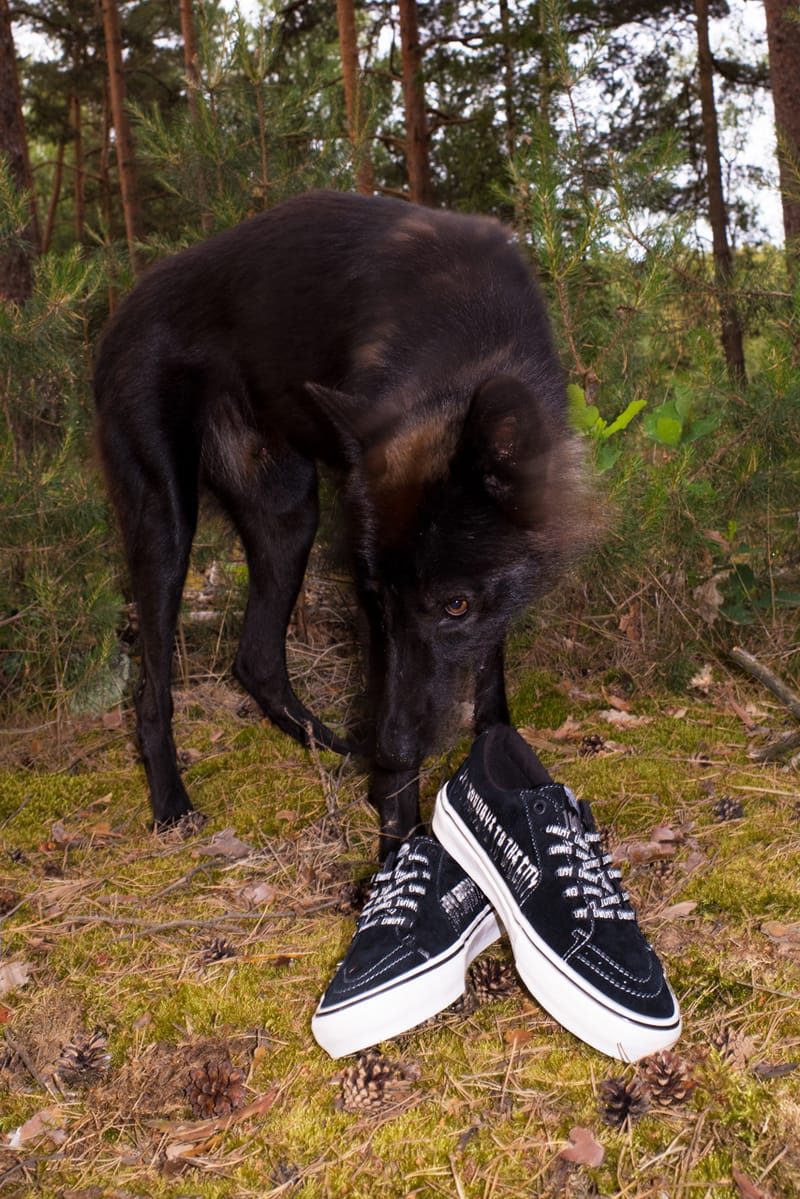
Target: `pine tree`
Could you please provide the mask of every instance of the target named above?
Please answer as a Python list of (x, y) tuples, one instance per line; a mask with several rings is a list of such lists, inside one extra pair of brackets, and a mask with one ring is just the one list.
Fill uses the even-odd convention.
[(133, 269), (137, 271), (139, 259), (138, 244), (141, 240), (142, 226), (136, 162), (133, 140), (126, 104), (127, 98), (127, 87), (122, 52), (122, 39), (119, 12), (116, 0), (102, 0), (102, 5), (112, 117), (114, 125), (117, 160), (129, 256)]
[(26, 134), (22, 111), (10, 12), (8, 0), (0, 0), (0, 160), (5, 154), (8, 164), (7, 182), (20, 194), (29, 193), (31, 198), (28, 223), (8, 239), (5, 245), (0, 244), (0, 298), (23, 303), (30, 295), (32, 283), (31, 254), (39, 242), (38, 223), (33, 198)]
[(798, 95), (798, 81), (800, 77), (800, 21), (796, 4), (791, 0), (765, 0), (771, 84), (778, 141), (778, 156), (787, 257), (792, 274), (796, 277), (800, 276), (800, 101)]

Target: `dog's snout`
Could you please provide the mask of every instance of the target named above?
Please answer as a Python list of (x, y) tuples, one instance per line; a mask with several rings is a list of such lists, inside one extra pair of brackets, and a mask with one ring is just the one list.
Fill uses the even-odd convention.
[(418, 720), (408, 700), (394, 703), (386, 703), (378, 717), (376, 731), (376, 764), (385, 769), (396, 771), (417, 770), (423, 758), (425, 749)]
[(420, 763), (422, 755), (419, 739), (409, 730), (402, 731), (394, 730), (381, 730), (378, 735), (376, 749), (376, 764), (386, 770), (399, 771), (416, 770)]

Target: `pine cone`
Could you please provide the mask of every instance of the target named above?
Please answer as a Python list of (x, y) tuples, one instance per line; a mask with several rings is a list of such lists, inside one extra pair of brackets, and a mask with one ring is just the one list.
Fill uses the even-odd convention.
[(206, 964), (210, 964), (217, 961), (235, 957), (237, 952), (235, 946), (222, 937), (216, 937), (203, 948), (201, 955), (201, 961)]
[(480, 958), (473, 963), (469, 971), (469, 982), (478, 1000), (483, 1003), (504, 999), (519, 992), (519, 990), (514, 969), (510, 964), (497, 957), (491, 955)]
[(336, 910), (343, 914), (348, 915), (359, 913), (362, 909), (368, 896), (370, 888), (370, 878), (348, 881), (341, 889)]
[(600, 1107), (602, 1116), (605, 1122), (615, 1127), (620, 1127), (627, 1121), (634, 1122), (646, 1113), (650, 1105), (650, 1097), (647, 1087), (643, 1081), (635, 1076), (629, 1080), (621, 1076), (600, 1082)]
[(225, 1058), (217, 1058), (190, 1069), (189, 1082), (184, 1091), (193, 1115), (197, 1118), (206, 1118), (227, 1115), (243, 1106), (245, 1101), (244, 1077), (241, 1071), (234, 1068), (230, 1060)]
[(605, 746), (605, 740), (601, 734), (594, 733), (585, 735), (581, 740), (579, 748), (579, 756), (593, 756), (599, 753)]
[(660, 858), (648, 863), (648, 867), (651, 874), (658, 879), (666, 879), (672, 876), (675, 870), (675, 863), (672, 859)]
[(395, 1104), (408, 1094), (412, 1084), (420, 1078), (420, 1070), (416, 1063), (405, 1064), (384, 1058), (377, 1052), (371, 1050), (359, 1055), (355, 1063), (347, 1068), (338, 1076), (341, 1083), (341, 1094), (334, 1105), (339, 1109), (349, 1112), (376, 1111)]
[(723, 822), (740, 819), (744, 816), (744, 808), (742, 802), (731, 796), (723, 796), (716, 800), (713, 806), (714, 817), (719, 822)]
[(96, 1030), (91, 1036), (78, 1038), (64, 1046), (55, 1064), (55, 1072), (61, 1080), (70, 1086), (89, 1085), (97, 1081), (107, 1073), (110, 1067), (111, 1055), (108, 1050), (106, 1034), (101, 1030)]
[(756, 1045), (752, 1038), (739, 1030), (726, 1026), (718, 1029), (712, 1033), (711, 1042), (723, 1063), (741, 1069), (745, 1067), (756, 1051)]
[(0, 917), (4, 917), (16, 907), (21, 898), (20, 894), (9, 888), (4, 887), (0, 887)]
[(642, 1060), (638, 1065), (637, 1072), (640, 1079), (646, 1086), (653, 1104), (665, 1108), (678, 1106), (685, 1102), (698, 1084), (692, 1075), (690, 1066), (678, 1054), (667, 1050), (655, 1053)]

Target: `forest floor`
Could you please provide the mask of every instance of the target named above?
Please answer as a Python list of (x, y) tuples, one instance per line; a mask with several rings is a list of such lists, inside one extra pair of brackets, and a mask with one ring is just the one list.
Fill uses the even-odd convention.
[[(432, 1022), (358, 1059), (331, 1060), (311, 1038), (310, 1016), (349, 940), (375, 861), (376, 823), (357, 764), (303, 750), (267, 724), (225, 679), (176, 686), (176, 734), (188, 788), (206, 823), (158, 837), (148, 830), (147, 795), (128, 706), (98, 717), (4, 734), (0, 767), (0, 1198), (85, 1199), (235, 1199), (448, 1196), (458, 1199), (607, 1196), (778, 1199), (800, 1194), (800, 786), (796, 766), (756, 764), (748, 751), (786, 728), (786, 713), (769, 694), (735, 671), (702, 670), (683, 695), (626, 685), (606, 671), (560, 678), (541, 669), (518, 642), (510, 667), (515, 721), (557, 778), (589, 801), (682, 1005), (685, 1031), (671, 1056), (635, 1067), (611, 1060), (576, 1040), (531, 1000), (515, 977), (505, 941), (486, 952), (464, 1000)], [(358, 688), (357, 670), (334, 638), (315, 643), (292, 649), (292, 673), (304, 675), (316, 709), (332, 716)], [(450, 755), (428, 762), (422, 781), (424, 813), (469, 746), (465, 732)]]

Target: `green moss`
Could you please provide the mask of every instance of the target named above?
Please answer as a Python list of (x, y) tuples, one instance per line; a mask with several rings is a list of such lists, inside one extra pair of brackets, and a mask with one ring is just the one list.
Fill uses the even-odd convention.
[[(631, 731), (613, 729), (595, 715), (605, 701), (575, 703), (559, 691), (555, 675), (520, 671), (514, 713), (537, 727), (556, 727), (569, 715), (634, 752), (584, 758), (570, 741), (543, 754), (560, 778), (592, 803), (598, 820), (618, 837), (646, 838), (656, 824), (672, 824), (686, 833), (671, 874), (661, 881), (645, 868), (626, 868), (649, 929), (681, 931), (680, 948), (664, 955), (671, 979), (684, 1004), (685, 1032), (678, 1048), (703, 1074), (693, 1102), (665, 1117), (655, 1112), (625, 1131), (602, 1126), (595, 1093), (599, 1081), (626, 1071), (560, 1029), (521, 994), (434, 1027), (418, 1029), (381, 1047), (387, 1057), (420, 1063), (413, 1107), (397, 1115), (336, 1111), (337, 1074), (351, 1059), (334, 1063), (312, 1040), (309, 1023), (317, 1000), (352, 935), (354, 917), (336, 909), (343, 881), (372, 873), (376, 823), (360, 773), (341, 774), (339, 759), (323, 754), (323, 779), (312, 757), (264, 725), (182, 711), (179, 742), (205, 754), (186, 771), (187, 787), (209, 823), (186, 843), (150, 835), (143, 772), (121, 740), (81, 775), (0, 774), (0, 805), (7, 844), (25, 849), (26, 862), (9, 862), (7, 875), (30, 902), (4, 924), (4, 948), (32, 961), (38, 989), (67, 996), (87, 1025), (109, 1030), (113, 1073), (160, 1040), (188, 1053), (198, 1037), (226, 1038), (256, 1027), (267, 1030), (266, 1050), (248, 1076), (252, 1095), (282, 1087), (281, 1099), (267, 1115), (228, 1130), (208, 1151), (216, 1166), (184, 1178), (163, 1177), (155, 1166), (124, 1167), (119, 1159), (151, 1132), (129, 1123), (102, 1129), (84, 1169), (48, 1153), (36, 1194), (58, 1196), (72, 1189), (115, 1186), (145, 1199), (259, 1199), (281, 1185), (308, 1199), (352, 1199), (454, 1193), (459, 1185), (469, 1199), (491, 1193), (511, 1198), (552, 1191), (557, 1152), (576, 1123), (593, 1128), (607, 1150), (602, 1168), (579, 1174), (607, 1195), (643, 1186), (682, 1199), (709, 1188), (728, 1197), (731, 1162), (769, 1164), (782, 1148), (762, 1130), (780, 1125), (781, 1105), (796, 1102), (796, 1077), (764, 1082), (707, 1054), (709, 1031), (732, 1022), (758, 1039), (764, 1060), (783, 1061), (800, 1035), (793, 961), (760, 927), (768, 919), (797, 919), (800, 860), (791, 799), (785, 775), (747, 763), (738, 722), (694, 702), (684, 720), (667, 716), (672, 697), (631, 697), (635, 711), (654, 718)], [(256, 854), (240, 864), (205, 860), (198, 843), (231, 826)], [(448, 754), (425, 764), (422, 785), (425, 809), (469, 748), (468, 733)], [(80, 835), (102, 822), (117, 834), (70, 848), (44, 849), (56, 819)], [(745, 794), (745, 818), (728, 824), (716, 822), (707, 777), (719, 794)], [(45, 1095), (16, 1095), (4, 1109), (4, 1128), (15, 1125), (49, 1101)], [(343, 845), (320, 837), (328, 787), (335, 787)], [(699, 905), (685, 926), (658, 923), (662, 906), (689, 897)], [(232, 940), (237, 956), (209, 965), (201, 960), (202, 949), (218, 934)], [(262, 911), (247, 910), (237, 892), (251, 881), (271, 888)], [(49, 898), (62, 881), (44, 876), (57, 863), (75, 889), (56, 907)], [(77, 1096), (69, 1110), (99, 1118), (92, 1090)], [(14, 993), (13, 1010), (23, 1016), (35, 993), (31, 986)], [(701, 868), (687, 875), (685, 864), (695, 850), (704, 854)], [(781, 1162), (767, 1179), (779, 1194)], [(764, 779), (764, 795), (741, 791)], [(513, 1030), (521, 1028), (528, 1037), (512, 1048)], [(694, 757), (704, 742), (711, 766)]]
[(539, 671), (534, 672), (525, 670), (512, 675), (509, 691), (509, 699), (514, 721), (519, 726), (530, 724), (537, 728), (558, 728), (571, 713), (575, 705), (562, 693), (557, 690), (557, 679), (553, 675)]

